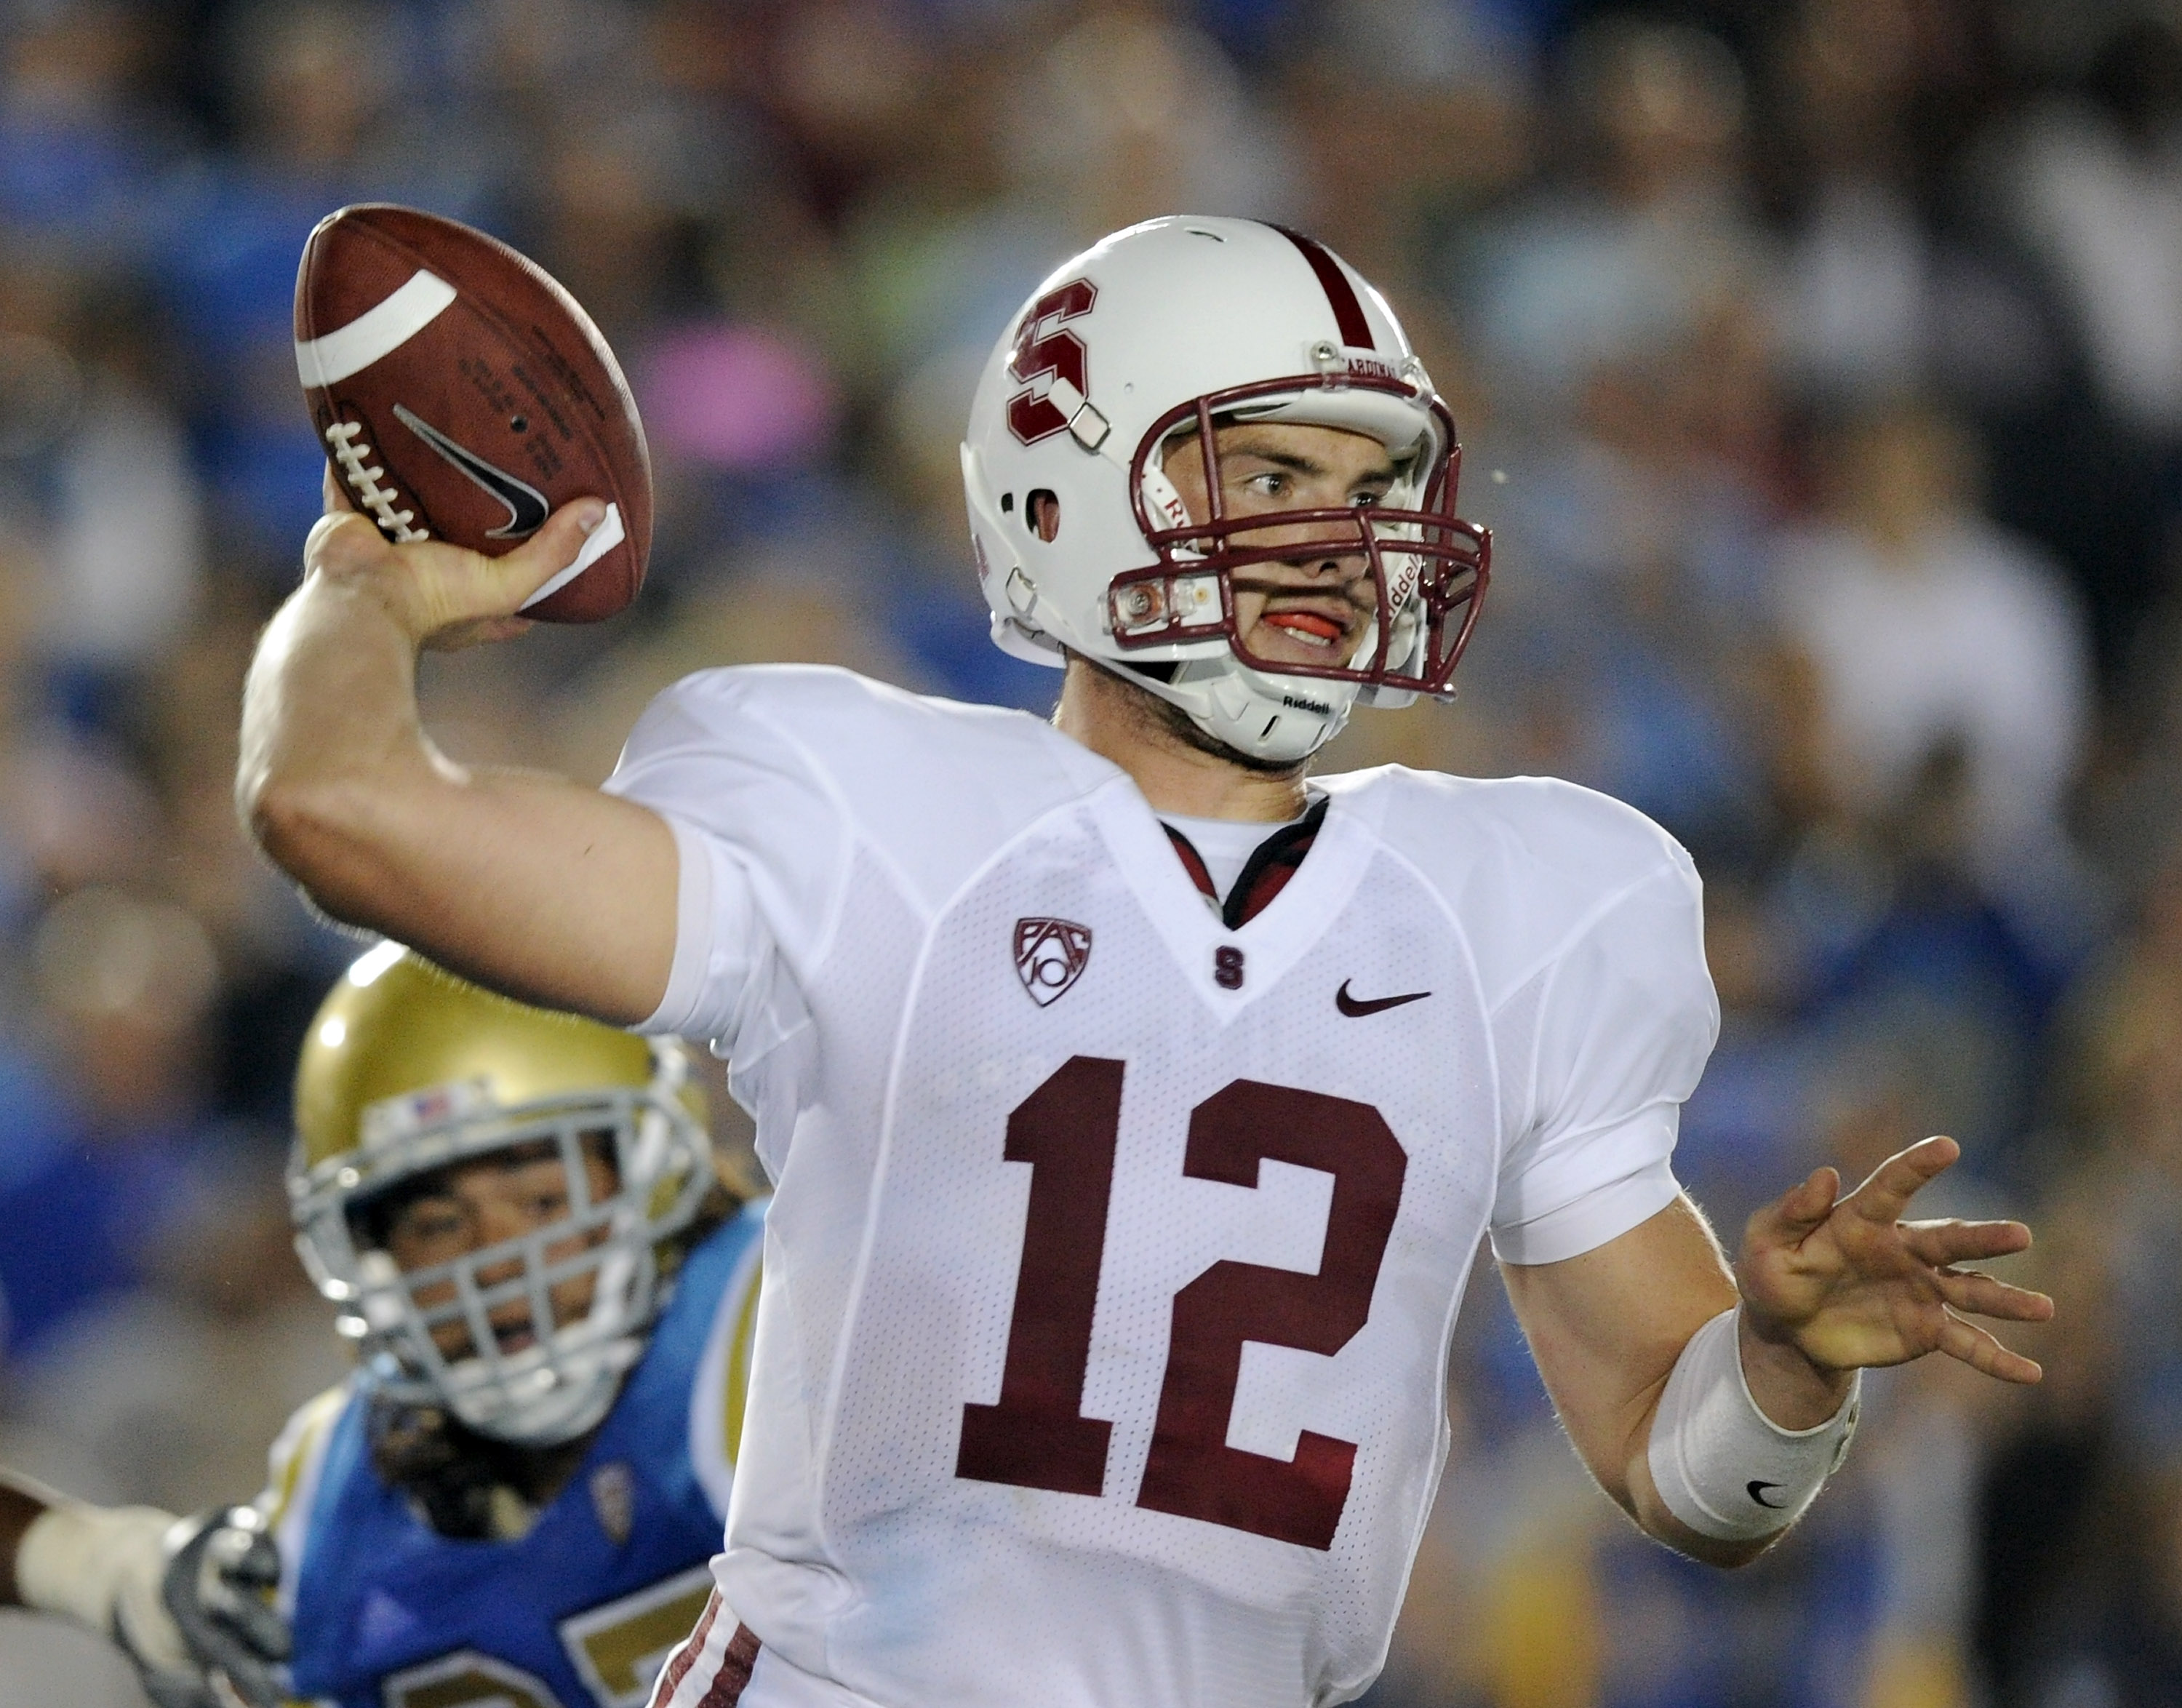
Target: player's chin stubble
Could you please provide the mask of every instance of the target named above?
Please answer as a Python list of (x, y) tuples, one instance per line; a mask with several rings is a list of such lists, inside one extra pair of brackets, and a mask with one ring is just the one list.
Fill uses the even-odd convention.
[(1307, 769), (1310, 760), (1276, 761), (1247, 754), (1219, 740), (1198, 726), (1182, 708), (1164, 699), (1133, 678), (1130, 666), (1117, 666), (1072, 652), (1068, 656), (1072, 663), (1080, 663), (1122, 690), (1147, 739), (1179, 746), (1217, 759), (1257, 775), (1282, 779), (1299, 777)]

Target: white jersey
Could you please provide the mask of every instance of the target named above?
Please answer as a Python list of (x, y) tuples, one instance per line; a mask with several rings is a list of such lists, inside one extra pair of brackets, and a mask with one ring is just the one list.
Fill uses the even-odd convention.
[(835, 670), (770, 666), (702, 673), (661, 696), (635, 729), (610, 789), (664, 814), (681, 851), (678, 941), (668, 992), (647, 1029), (716, 1039), (775, 1183), (744, 1456), (715, 1572), (725, 1609), (706, 1650), (750, 1675), (745, 1708), (872, 1703), (884, 1708), (1270, 1708), (1348, 1700), (1378, 1672), (1448, 1445), (1443, 1398), (1449, 1331), (1481, 1234), (1509, 1262), (1546, 1263), (1598, 1246), (1665, 1206), (1678, 1106), (1695, 1085), (1717, 1029), (1694, 871), (1681, 848), (1635, 811), (1559, 781), (1471, 781), (1394, 768), (1320, 779), (1331, 804), (1308, 857), (1268, 907), (1232, 931), (1209, 909), (1132, 779), (1034, 718), (913, 696)]

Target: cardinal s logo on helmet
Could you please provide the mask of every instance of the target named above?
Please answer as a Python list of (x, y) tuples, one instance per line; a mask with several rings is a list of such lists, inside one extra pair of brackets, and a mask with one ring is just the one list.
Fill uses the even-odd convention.
[[(1088, 313), (1096, 302), (1096, 288), (1086, 280), (1072, 280), (1042, 296), (1024, 319), (1013, 344), (1007, 370), (1027, 387), (1042, 378), (1066, 383), (1080, 398), (1088, 394), (1088, 351), (1083, 341), (1073, 331), (1059, 330), (1061, 323)], [(1044, 393), (1027, 388), (1010, 398), (1006, 413), (1011, 433), (1027, 446), (1068, 430), (1071, 418), (1052, 397), (1050, 385)]]

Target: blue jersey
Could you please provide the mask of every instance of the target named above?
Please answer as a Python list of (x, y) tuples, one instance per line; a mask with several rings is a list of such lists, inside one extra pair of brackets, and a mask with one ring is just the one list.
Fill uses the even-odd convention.
[(373, 1469), (368, 1441), (368, 1390), (354, 1380), (305, 1406), (276, 1445), (265, 1506), (285, 1561), (280, 1603), (294, 1623), (296, 1695), (341, 1708), (642, 1708), (660, 1663), (698, 1619), (712, 1584), (706, 1563), (717, 1550), (741, 1427), (758, 1289), (763, 1206), (751, 1205), (691, 1250), (639, 1361), (570, 1482), (518, 1540), (457, 1540), (440, 1536)]

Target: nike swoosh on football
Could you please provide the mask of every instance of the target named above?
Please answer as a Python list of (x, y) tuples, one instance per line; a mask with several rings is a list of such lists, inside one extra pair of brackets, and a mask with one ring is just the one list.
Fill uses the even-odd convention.
[(1782, 1484), (1753, 1478), (1747, 1484), (1747, 1489), (1751, 1499), (1757, 1504), (1769, 1510), (1784, 1510), (1777, 1504), (1765, 1500), (1763, 1490), (1781, 1488)]
[(1350, 995), (1349, 981), (1345, 979), (1336, 995), (1336, 1006), (1341, 1013), (1350, 1018), (1360, 1018), (1429, 997), (1432, 993), (1427, 990), (1372, 999), (1358, 999)]
[(496, 539), (523, 537), (536, 531), (545, 522), (551, 508), (545, 496), (534, 487), (481, 458), (440, 432), (398, 402), (392, 410), (397, 419), (445, 460), (508, 508), (509, 518), (503, 526), (486, 531), (486, 538)]

